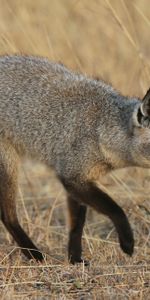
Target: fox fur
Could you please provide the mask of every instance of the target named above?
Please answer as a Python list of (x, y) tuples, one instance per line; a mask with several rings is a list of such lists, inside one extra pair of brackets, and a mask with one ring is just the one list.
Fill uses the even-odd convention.
[(131, 166), (150, 168), (150, 92), (149, 90), (142, 101), (136, 97), (125, 97), (109, 85), (100, 80), (96, 80), (83, 75), (72, 72), (63, 65), (52, 62), (45, 58), (12, 55), (12, 56), (0, 56), (0, 200), (1, 220), (28, 258), (43, 259), (43, 255), (35, 246), (21, 227), (17, 218), (15, 201), (17, 193), (18, 177), (18, 165), (21, 158), (25, 156), (33, 158), (42, 162), (54, 170), (67, 192), (68, 209), (70, 214), (70, 228), (68, 248), (69, 261), (73, 263), (82, 261), (81, 254), (82, 250), (81, 243), (82, 233), (86, 215), (86, 209), (88, 205), (109, 217), (112, 221), (117, 231), (121, 248), (126, 254), (133, 255), (134, 241), (132, 230), (125, 214), (121, 207), (109, 196), (97, 187), (96, 182), (99, 178), (111, 170)]

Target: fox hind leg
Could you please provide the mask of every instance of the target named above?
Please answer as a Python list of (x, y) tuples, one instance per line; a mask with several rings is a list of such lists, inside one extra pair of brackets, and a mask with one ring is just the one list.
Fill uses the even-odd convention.
[(17, 192), (18, 176), (18, 159), (17, 154), (15, 150), (11, 145), (2, 143), (4, 144), (0, 144), (0, 201), (1, 219), (3, 223), (9, 232), (20, 247), (25, 256), (30, 259), (34, 258), (41, 261), (43, 258), (42, 253), (38, 251), (37, 247), (35, 246), (27, 235), (22, 228), (19, 223), (16, 211), (16, 206), (15, 201)]

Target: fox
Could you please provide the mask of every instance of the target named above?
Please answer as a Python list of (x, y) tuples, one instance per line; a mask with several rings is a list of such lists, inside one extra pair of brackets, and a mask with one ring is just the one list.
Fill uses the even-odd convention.
[(17, 243), (27, 258), (42, 261), (44, 257), (43, 253), (37, 248), (20, 225), (16, 210), (16, 203), (18, 187), (18, 176), (20, 161), (25, 157), (37, 160), (53, 170), (66, 191), (67, 207), (69, 218), (68, 259), (71, 264), (84, 262), (82, 255), (82, 235), (86, 217), (87, 206), (89, 206), (98, 212), (105, 215), (112, 221), (117, 233), (120, 246), (123, 252), (131, 256), (134, 251), (134, 236), (128, 219), (123, 209), (105, 192), (96, 183), (109, 172), (116, 169), (135, 166), (145, 168), (150, 168), (150, 88), (142, 99), (124, 96), (110, 85), (100, 80), (70, 70), (61, 63), (52, 62), (47, 58), (22, 55), (2, 55), (0, 59), (0, 201), (1, 221)]

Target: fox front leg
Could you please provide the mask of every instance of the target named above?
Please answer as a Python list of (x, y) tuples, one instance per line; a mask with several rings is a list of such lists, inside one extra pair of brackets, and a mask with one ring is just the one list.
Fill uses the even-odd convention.
[[(62, 179), (62, 183), (70, 195), (71, 194), (78, 203), (82, 203), (84, 205), (88, 205), (94, 209), (98, 212), (103, 214), (109, 217), (113, 223), (115, 227), (118, 234), (120, 246), (122, 250), (126, 253), (131, 256), (133, 254), (134, 246), (134, 240), (132, 230), (126, 215), (120, 206), (108, 195), (97, 187), (94, 183), (90, 182), (83, 184), (79, 185), (75, 185), (70, 182), (66, 180)], [(81, 241), (81, 237), (80, 235), (80, 239)]]
[(69, 262), (73, 264), (77, 263), (81, 263), (84, 262), (85, 266), (86, 265), (89, 263), (86, 261), (84, 261), (83, 262), (82, 255), (82, 237), (83, 229), (85, 221), (86, 215), (86, 206), (81, 204), (74, 199), (72, 195), (69, 195), (67, 200), (68, 202), (68, 208), (70, 223), (69, 237), (68, 246), (68, 256)]

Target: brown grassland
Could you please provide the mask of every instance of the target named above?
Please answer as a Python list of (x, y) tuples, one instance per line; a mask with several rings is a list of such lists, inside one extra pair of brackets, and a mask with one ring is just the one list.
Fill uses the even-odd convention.
[[(124, 209), (129, 217), (130, 222), (133, 228), (136, 242), (134, 255), (131, 259), (121, 252), (118, 243), (117, 237), (112, 224), (109, 220), (89, 209), (83, 239), (84, 257), (91, 260), (90, 266), (79, 265), (73, 266), (69, 265), (67, 259), (67, 235), (65, 193), (54, 177), (53, 173), (48, 171), (45, 166), (25, 160), (21, 167), (17, 205), (20, 222), (34, 241), (46, 256), (43, 264), (32, 261), (27, 261), (1, 223), (0, 228), (0, 299), (53, 299), (150, 299), (150, 203), (150, 171), (141, 169), (120, 170), (112, 173), (99, 183)], [(0, 54), (11, 53), (22, 53), (46, 56), (53, 60), (60, 61), (73, 69), (101, 78), (110, 83), (124, 94), (142, 96), (150, 86), (150, 11), (149, 0), (90, 0), (0, 0)]]

